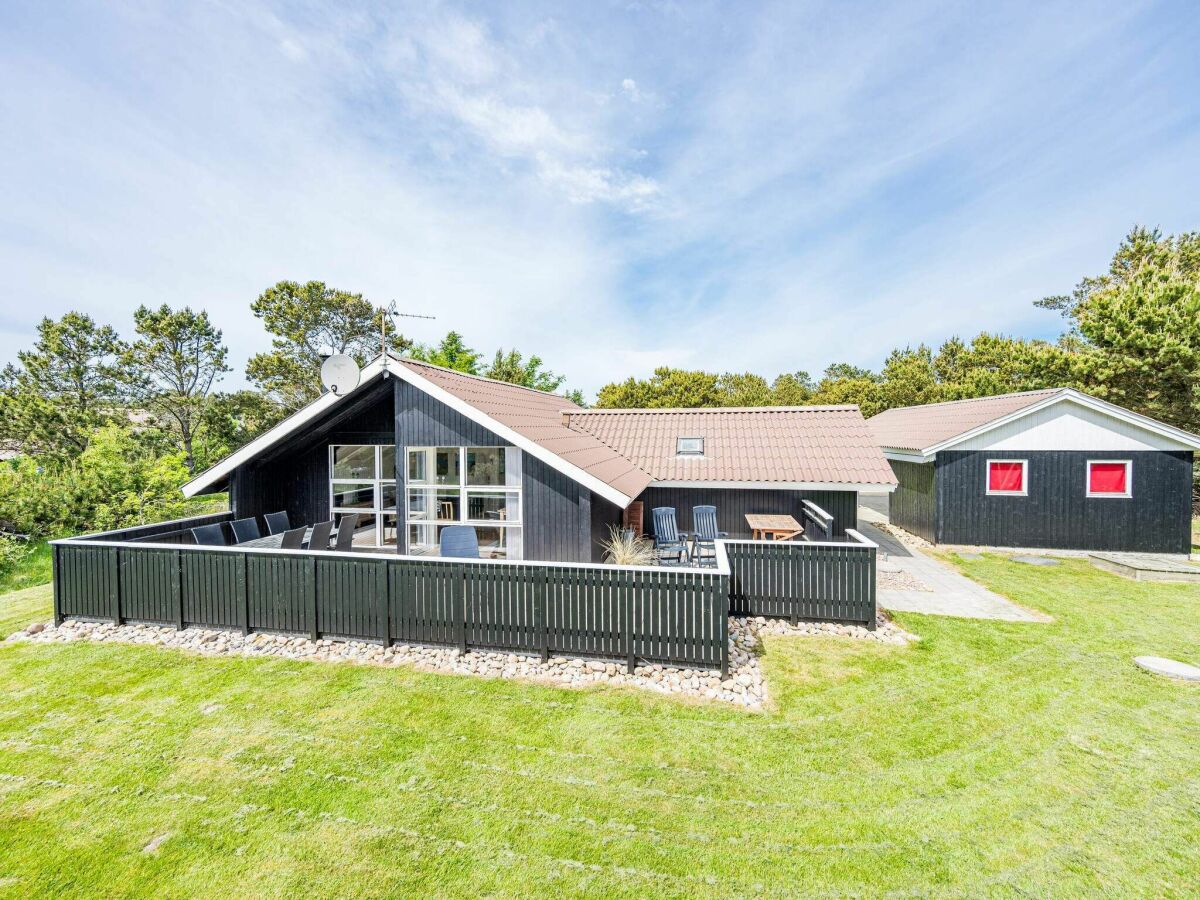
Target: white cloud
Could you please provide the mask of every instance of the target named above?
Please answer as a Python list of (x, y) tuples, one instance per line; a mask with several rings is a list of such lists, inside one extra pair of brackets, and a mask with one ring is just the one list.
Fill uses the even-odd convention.
[(621, 87), (626, 96), (633, 102), (636, 103), (640, 101), (642, 97), (641, 93), (635, 80), (631, 78), (625, 78), (621, 83)]

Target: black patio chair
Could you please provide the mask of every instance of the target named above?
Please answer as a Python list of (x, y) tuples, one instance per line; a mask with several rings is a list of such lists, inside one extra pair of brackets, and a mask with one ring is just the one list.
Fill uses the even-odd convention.
[(716, 555), (715, 540), (728, 537), (728, 533), (718, 530), (717, 513), (717, 507), (708, 505), (693, 507), (693, 523), (694, 536), (693, 540), (696, 560), (700, 565), (716, 566)]
[(298, 528), (288, 530), (283, 533), (280, 549), (303, 549), (304, 537), (307, 529), (304, 525)]
[(690, 560), (687, 533), (679, 530), (676, 522), (675, 509), (670, 507), (653, 508), (652, 516), (654, 535), (654, 545), (659, 565), (686, 565)]
[(256, 518), (252, 517), (232, 521), (231, 526), (234, 537), (234, 541), (238, 544), (257, 539), (262, 536)]
[(308, 544), (308, 550), (327, 551), (330, 549), (330, 535), (334, 524), (331, 520), (314, 524)]
[(350, 551), (352, 548), (354, 533), (359, 519), (359, 514), (348, 514), (341, 517), (338, 525), (338, 529), (334, 549), (338, 551)]
[(214, 546), (226, 546), (226, 541), (222, 525), (218, 523), (196, 527), (191, 529), (194, 540), (197, 545)]
[(267, 513), (264, 517), (266, 523), (268, 534), (272, 535), (286, 532), (291, 528), (288, 515), (286, 511), (279, 511), (279, 512)]
[(439, 540), (439, 556), (446, 558), (479, 558), (479, 549), (478, 538), (475, 530), (472, 526), (464, 525), (443, 527)]

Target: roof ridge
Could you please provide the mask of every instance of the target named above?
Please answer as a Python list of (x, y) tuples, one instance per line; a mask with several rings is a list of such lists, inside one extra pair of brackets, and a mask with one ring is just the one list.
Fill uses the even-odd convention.
[(1073, 389), (1063, 387), (1036, 389), (1026, 391), (1014, 392), (976, 397), (963, 398), (932, 403), (893, 407), (876, 414), (873, 418), (889, 413), (920, 409), (927, 409), (942, 406), (967, 404), (1002, 399), (1028, 396), (1045, 395), (1068, 392)]
[(572, 415), (581, 414), (593, 415), (612, 414), (673, 414), (696, 413), (729, 413), (806, 412), (850, 411), (860, 409), (856, 404), (836, 404), (828, 405), (776, 406), (734, 407), (666, 407), (662, 408), (648, 407), (614, 408), (582, 408), (569, 410)]
[[(466, 378), (533, 393), (543, 397), (551, 397), (559, 399), (568, 404), (573, 403), (566, 396), (557, 393), (475, 374), (402, 355), (389, 351), (389, 357), (398, 362), (431, 368)], [(375, 358), (379, 358), (378, 354)]]

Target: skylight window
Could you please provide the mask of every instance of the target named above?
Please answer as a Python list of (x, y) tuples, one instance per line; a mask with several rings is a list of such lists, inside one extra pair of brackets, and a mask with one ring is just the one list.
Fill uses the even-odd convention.
[(677, 440), (677, 455), (684, 456), (702, 456), (704, 452), (704, 438), (700, 437), (679, 437)]

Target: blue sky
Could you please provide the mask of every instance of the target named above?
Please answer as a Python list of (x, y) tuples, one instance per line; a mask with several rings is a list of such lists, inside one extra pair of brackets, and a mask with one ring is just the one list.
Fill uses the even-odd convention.
[(1030, 304), (1104, 268), (1119, 238), (1136, 222), (1174, 231), (1200, 229), (1200, 16), (1194, 3), (803, 3), (349, 4), (10, 3), (0, 6), (0, 258), (8, 292), (0, 316), (0, 359), (30, 344), (38, 318), (77, 307), (128, 332), (138, 303), (205, 307), (225, 331), (237, 367), (268, 342), (247, 307), (263, 288), (282, 278), (317, 279), (439, 318), (407, 327), (421, 341), (455, 328), (482, 351), (512, 345), (535, 352), (584, 390), (664, 364), (775, 374), (845, 361), (876, 367), (892, 347), (989, 330), (1053, 337), (1060, 320)]

